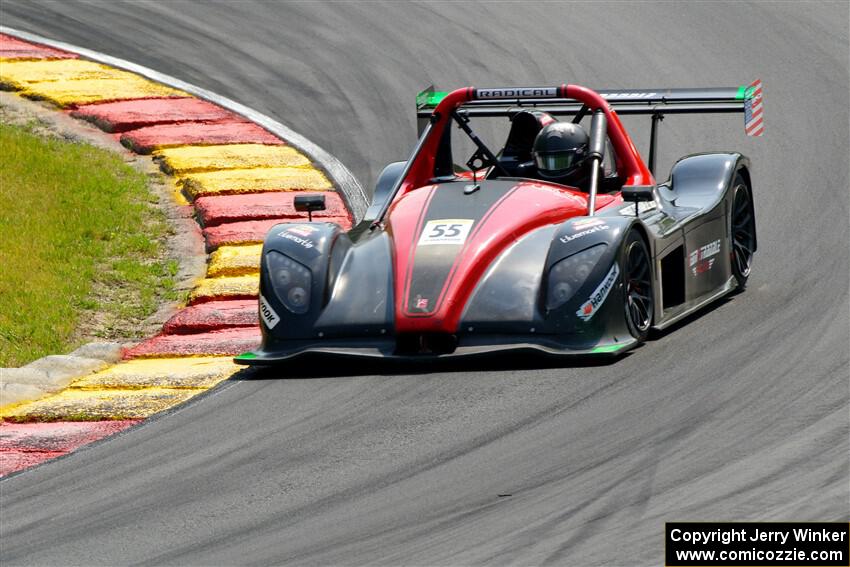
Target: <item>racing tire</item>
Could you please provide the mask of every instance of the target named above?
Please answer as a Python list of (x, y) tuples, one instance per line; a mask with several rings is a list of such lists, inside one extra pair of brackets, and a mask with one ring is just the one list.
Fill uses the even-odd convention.
[(646, 340), (652, 325), (654, 313), (654, 300), (652, 280), (651, 258), (646, 244), (638, 231), (632, 230), (624, 241), (620, 261), (623, 280), (623, 304), (626, 323), (630, 334), (640, 342)]
[(731, 249), (730, 258), (732, 271), (740, 290), (744, 289), (751, 272), (752, 264), (756, 241), (755, 226), (751, 194), (746, 182), (741, 175), (737, 174), (734, 181), (732, 190), (733, 194), (730, 216), (730, 239)]

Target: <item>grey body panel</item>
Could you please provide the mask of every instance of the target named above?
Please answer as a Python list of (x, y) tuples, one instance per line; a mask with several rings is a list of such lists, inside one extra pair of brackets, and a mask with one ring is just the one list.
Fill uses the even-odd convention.
[[(660, 330), (683, 318), (735, 289), (737, 284), (732, 274), (730, 255), (731, 248), (729, 218), (732, 196), (730, 190), (736, 174), (740, 172), (749, 181), (749, 160), (739, 153), (708, 153), (687, 156), (674, 164), (669, 179), (655, 188), (655, 201), (642, 204), (636, 218), (633, 204), (603, 213), (610, 215), (626, 214), (633, 217), (644, 228), (650, 247), (655, 273), (655, 313), (653, 327)], [(664, 289), (665, 282), (662, 276), (662, 262), (673, 254), (681, 254), (682, 301), (672, 305), (665, 300)]]

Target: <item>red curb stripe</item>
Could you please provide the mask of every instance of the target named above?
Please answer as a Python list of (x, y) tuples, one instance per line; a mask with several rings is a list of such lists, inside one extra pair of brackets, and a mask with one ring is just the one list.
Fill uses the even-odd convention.
[(183, 309), (169, 319), (162, 328), (162, 335), (175, 335), (207, 332), (232, 327), (257, 327), (259, 324), (257, 299), (251, 300), (233, 300), (213, 301), (197, 304)]
[(195, 98), (153, 98), (81, 105), (70, 114), (74, 117), (92, 122), (104, 131), (112, 133), (159, 125), (186, 122), (212, 123), (225, 121), (230, 122), (245, 122), (239, 116), (207, 101)]
[[(291, 192), (269, 192), (263, 193), (200, 197), (194, 202), (203, 226), (211, 227), (226, 223), (254, 220), (271, 219), (293, 219), (304, 220), (304, 213), (295, 211), (293, 202), (295, 194)], [(310, 194), (324, 193), (327, 210), (314, 213), (313, 217), (323, 219), (331, 217), (351, 218), (340, 195), (332, 191), (309, 191)]]
[(285, 142), (254, 123), (241, 120), (214, 123), (192, 122), (160, 125), (145, 127), (123, 133), (120, 139), (121, 143), (136, 153), (148, 154), (158, 147), (167, 147), (185, 145), (207, 145), (253, 143), (272, 145), (285, 145)]
[[(244, 294), (233, 294), (225, 296), (202, 296), (194, 298), (188, 303), (187, 307), (193, 307), (216, 301), (246, 301), (250, 300), (257, 301), (257, 293), (246, 293)], [(228, 330), (226, 329), (217, 329), (220, 330)]]
[(4, 34), (0, 34), (0, 58), (15, 59), (76, 59), (80, 56), (76, 54), (45, 46), (24, 41)]
[(31, 452), (5, 451), (5, 450), (0, 453), (0, 477), (22, 470), (29, 468), (51, 459), (67, 454), (66, 452)]
[(138, 358), (192, 356), (203, 355), (235, 355), (257, 347), (260, 342), (261, 335), (258, 327), (237, 327), (201, 333), (184, 335), (158, 335), (124, 351), (124, 359)]
[(123, 430), (142, 421), (140, 420), (117, 420), (114, 421), (30, 423), (21, 424), (13, 423), (0, 423), (0, 477), (30, 467), (45, 461), (71, 452), (82, 446)]
[[(306, 218), (302, 217), (296, 219), (290, 218), (277, 218), (227, 223), (202, 229), (206, 242), (207, 250), (213, 250), (221, 246), (226, 245), (256, 243), (262, 243), (269, 230), (274, 226), (281, 223), (306, 222)], [(347, 231), (351, 226), (351, 220), (347, 217), (326, 217), (319, 219), (324, 222), (333, 222), (338, 224)]]

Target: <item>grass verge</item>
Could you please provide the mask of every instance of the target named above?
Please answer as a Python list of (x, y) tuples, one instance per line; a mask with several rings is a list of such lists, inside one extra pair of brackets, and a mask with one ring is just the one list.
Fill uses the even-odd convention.
[(64, 353), (95, 335), (127, 339), (139, 337), (144, 319), (152, 314), (163, 300), (173, 300), (177, 262), (166, 259), (164, 238), (170, 230), (164, 215), (156, 206), (157, 199), (147, 188), (145, 175), (123, 162), (119, 155), (85, 144), (36, 134), (36, 124), (24, 125), (0, 124), (0, 367), (19, 366), (47, 354)]

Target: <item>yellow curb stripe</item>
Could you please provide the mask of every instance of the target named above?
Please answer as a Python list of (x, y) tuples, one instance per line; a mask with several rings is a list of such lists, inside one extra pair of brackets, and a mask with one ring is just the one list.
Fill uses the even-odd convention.
[(186, 196), (179, 185), (177, 183), (175, 178), (170, 176), (166, 176), (165, 181), (172, 195), (175, 202), (178, 206), (189, 206), (191, 203)]
[(0, 69), (0, 88), (18, 90), (22, 89), (37, 83), (82, 80), (111, 79), (120, 79), (137, 78), (135, 74), (119, 70), (94, 62), (78, 59), (4, 62)]
[(69, 388), (57, 394), (4, 411), (0, 417), (8, 421), (79, 421), (145, 418), (191, 398), (205, 390), (193, 389), (151, 388), (131, 390), (120, 390), (116, 389), (93, 391)]
[(53, 82), (44, 82), (32, 84), (20, 91), (23, 96), (33, 99), (49, 101), (61, 107), (78, 104), (83, 104), (108, 101), (158, 97), (188, 97), (187, 93), (149, 81), (140, 77), (134, 76), (126, 79), (99, 79)]
[(242, 246), (221, 246), (211, 254), (207, 274), (210, 279), (224, 276), (246, 276), (250, 275), (258, 278), (262, 245), (244, 245)]
[(118, 364), (92, 375), (76, 380), (72, 385), (61, 392), (33, 401), (24, 402), (4, 407), (0, 412), (0, 419), (7, 421), (35, 421), (39, 422), (58, 421), (78, 421), (145, 418), (183, 402), (229, 378), (241, 368), (233, 363), (231, 357), (191, 357), (148, 359), (137, 359)]
[(310, 160), (292, 147), (255, 144), (226, 144), (224, 145), (200, 145), (182, 146), (154, 151), (154, 155), (161, 160), (163, 171), (172, 174), (183, 174), (218, 170), (284, 167), (310, 167)]
[(129, 389), (154, 388), (176, 388), (207, 389), (228, 378), (240, 368), (228, 357), (186, 357), (184, 358), (137, 359), (115, 365), (103, 371), (85, 377), (74, 382), (70, 388), (81, 390)]
[(221, 298), (225, 298), (243, 296), (257, 296), (259, 292), (259, 277), (255, 275), (247, 276), (228, 277), (208, 278), (200, 281), (198, 285), (191, 291), (189, 298), (189, 303), (194, 303), (200, 301), (206, 301)]
[(324, 174), (313, 168), (301, 168), (284, 167), (274, 168), (238, 169), (197, 173), (188, 175), (179, 180), (187, 194), (193, 199), (203, 196), (246, 193), (266, 191), (311, 190), (332, 190), (332, 186)]

